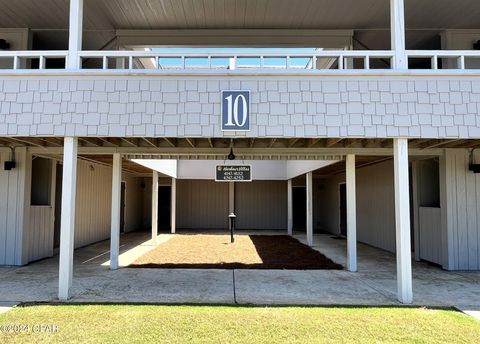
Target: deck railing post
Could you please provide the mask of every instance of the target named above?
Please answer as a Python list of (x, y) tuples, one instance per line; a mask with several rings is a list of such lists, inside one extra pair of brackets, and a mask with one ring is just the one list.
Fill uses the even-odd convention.
[(82, 50), (83, 24), (83, 0), (70, 0), (69, 29), (69, 38), (68, 65), (68, 69), (81, 69), (81, 60), (79, 54)]

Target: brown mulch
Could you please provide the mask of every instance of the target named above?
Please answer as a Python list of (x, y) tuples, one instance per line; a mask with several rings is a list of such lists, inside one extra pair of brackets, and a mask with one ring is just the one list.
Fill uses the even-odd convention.
[(136, 268), (174, 268), (207, 269), (274, 269), (297, 270), (340, 270), (344, 268), (337, 264), (319, 252), (289, 236), (249, 235), (235, 235), (235, 243), (231, 244), (229, 235), (197, 234), (177, 235), (145, 254), (132, 263), (129, 267)]

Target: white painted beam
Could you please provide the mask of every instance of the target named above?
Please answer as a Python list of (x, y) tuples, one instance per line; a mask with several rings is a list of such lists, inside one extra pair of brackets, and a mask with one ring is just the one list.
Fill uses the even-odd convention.
[(289, 179), (287, 183), (287, 230), (289, 236), (293, 235), (293, 192), (292, 179)]
[(408, 61), (406, 52), (405, 39), (405, 21), (404, 0), (390, 0), (391, 19), (391, 48), (395, 53), (395, 57), (393, 63), (395, 69), (408, 69)]
[(356, 221), (356, 178), (355, 155), (347, 155), (346, 160), (346, 192), (347, 214), (347, 268), (349, 272), (357, 272), (357, 244)]
[(152, 222), (151, 226), (152, 230), (152, 242), (155, 246), (157, 242), (158, 230), (158, 208), (159, 186), (159, 179), (158, 172), (153, 170), (152, 175)]
[(306, 217), (307, 215), (306, 224), (306, 230), (307, 242), (309, 246), (313, 246), (313, 175), (311, 171), (306, 174)]
[(69, 25), (69, 40), (68, 63), (68, 69), (80, 69), (80, 63), (79, 53), (82, 49), (83, 27), (83, 0), (70, 0)]
[(395, 212), (396, 234), (397, 281), (397, 286), (398, 300), (403, 303), (407, 304), (411, 303), (413, 298), (412, 285), (411, 248), (410, 228), (409, 189), (409, 172), (408, 149), (408, 139), (400, 138), (394, 140), (394, 172), (395, 194)]
[(172, 178), (171, 191), (171, 233), (174, 234), (176, 233), (176, 193), (177, 187), (176, 189), (177, 180), (174, 178)]
[(113, 154), (112, 179), (112, 195), (111, 218), (110, 262), (110, 269), (113, 270), (118, 269), (119, 264), (120, 228), (121, 218), (120, 220), (121, 212), (121, 189), (122, 167), (122, 159), (120, 154)]
[(65, 137), (64, 142), (63, 167), (62, 194), (61, 209), (60, 249), (59, 262), (59, 292), (58, 296), (60, 300), (66, 300), (70, 298), (71, 286), (72, 286), (73, 266), (75, 219), (76, 195), (77, 163), (78, 139), (73, 137)]

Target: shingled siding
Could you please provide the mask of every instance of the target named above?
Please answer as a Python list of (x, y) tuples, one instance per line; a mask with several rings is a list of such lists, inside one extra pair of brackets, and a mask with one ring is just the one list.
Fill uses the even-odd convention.
[[(0, 136), (70, 136), (217, 137), (239, 135), (250, 137), (366, 137), (480, 138), (480, 76), (402, 76), (370, 75), (366, 76), (244, 75), (219, 76), (215, 75), (186, 75), (166, 76), (162, 75), (84, 76), (74, 74), (58, 76), (4, 76), (0, 82)], [(220, 90), (251, 90), (251, 131), (244, 133), (223, 133), (220, 129)]]

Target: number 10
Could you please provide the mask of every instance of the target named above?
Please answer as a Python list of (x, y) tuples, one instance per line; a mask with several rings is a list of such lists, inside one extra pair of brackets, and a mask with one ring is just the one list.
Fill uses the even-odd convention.
[[(240, 94), (233, 98), (233, 95), (224, 98), (227, 100), (227, 121), (224, 126), (235, 127), (242, 127), (246, 124), (247, 120), (248, 111), (247, 110), (247, 101), (244, 95)], [(240, 100), (241, 102), (242, 110), (240, 115), (239, 112)]]

